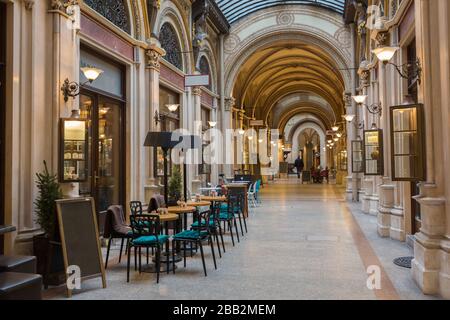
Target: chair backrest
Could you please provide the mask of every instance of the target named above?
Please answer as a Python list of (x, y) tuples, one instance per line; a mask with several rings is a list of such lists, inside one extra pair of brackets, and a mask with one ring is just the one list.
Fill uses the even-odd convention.
[(198, 216), (199, 228), (193, 230), (199, 233), (206, 231), (209, 233), (209, 225), (211, 218), (211, 210), (208, 209), (208, 210), (199, 211)]
[(115, 232), (121, 234), (126, 234), (130, 229), (126, 222), (125, 216), (122, 205), (113, 205), (108, 208), (107, 213), (106, 220), (105, 218), (104, 238), (108, 238)]
[(148, 208), (148, 212), (150, 213), (154, 211), (156, 211), (160, 208), (162, 208), (166, 207), (164, 196), (160, 195), (154, 195), (150, 200), (150, 202)]
[(160, 235), (161, 231), (160, 215), (151, 215), (147, 214), (143, 215), (143, 214), (130, 216), (130, 221), (132, 230), (134, 236), (156, 236)]
[(143, 213), (143, 210), (141, 201), (130, 201), (130, 214), (133, 215), (139, 215)]
[(256, 182), (256, 186), (255, 189), (256, 187), (255, 191), (258, 192), (260, 188), (261, 184), (261, 180), (259, 178)]

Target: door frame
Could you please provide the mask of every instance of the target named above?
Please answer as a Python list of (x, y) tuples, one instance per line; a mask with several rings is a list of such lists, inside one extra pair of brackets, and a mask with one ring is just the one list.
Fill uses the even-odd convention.
[[(5, 193), (5, 124), (6, 102), (6, 86), (5, 88), (6, 80), (6, 37), (7, 33), (6, 16), (6, 4), (0, 2), (0, 193), (1, 197), (0, 202), (0, 225), (5, 224), (5, 213), (4, 209)], [(4, 236), (0, 236), (0, 254), (3, 254), (4, 250)]]
[(90, 149), (91, 159), (90, 170), (87, 175), (91, 178), (90, 184), (91, 192), (91, 196), (94, 197), (97, 209), (99, 203), (96, 185), (97, 185), (94, 173), (98, 173), (99, 160), (98, 156), (99, 127), (98, 129), (99, 119), (98, 115), (99, 113), (99, 100), (102, 99), (117, 104), (120, 109), (120, 120), (119, 118), (120, 134), (119, 154), (120, 160), (120, 171), (118, 179), (120, 188), (119, 193), (119, 205), (125, 206), (126, 192), (125, 180), (126, 170), (126, 127), (125, 114), (126, 103), (122, 98), (116, 97), (110, 94), (106, 94), (99, 90), (83, 88), (80, 92), (81, 95), (89, 96), (92, 100), (91, 115), (91, 144)]

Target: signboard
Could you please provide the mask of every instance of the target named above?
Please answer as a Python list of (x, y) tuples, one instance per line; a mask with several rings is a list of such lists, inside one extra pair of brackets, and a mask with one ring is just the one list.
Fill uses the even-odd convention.
[(185, 78), (185, 87), (207, 86), (211, 85), (210, 84), (210, 79), (209, 75), (186, 75)]
[[(58, 220), (62, 246), (65, 269), (67, 273), (68, 267), (76, 267), (80, 272), (80, 278), (102, 277), (103, 288), (106, 288), (106, 284), (105, 273), (99, 238), (97, 221), (95, 207), (93, 198), (79, 198), (71, 200), (56, 200)], [(72, 289), (67, 286), (67, 293), (70, 298), (72, 294)]]
[(264, 126), (264, 120), (250, 120), (250, 126), (256, 127), (259, 126)]

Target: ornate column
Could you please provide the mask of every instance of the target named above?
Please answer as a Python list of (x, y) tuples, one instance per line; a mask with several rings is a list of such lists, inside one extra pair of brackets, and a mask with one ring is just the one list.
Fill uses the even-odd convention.
[[(160, 47), (159, 43), (156, 39), (152, 38), (151, 43), (146, 53), (146, 77), (148, 92), (147, 99), (149, 105), (147, 117), (142, 117), (141, 121), (144, 121), (143, 126), (146, 132), (151, 131), (160, 131), (160, 127), (155, 122), (154, 117), (157, 112), (159, 115), (159, 88), (160, 66), (160, 58), (165, 55), (165, 51)], [(150, 199), (153, 194), (161, 192), (154, 175), (154, 152), (153, 148), (145, 148), (149, 150), (144, 151), (145, 175), (145, 188), (145, 198)]]
[[(354, 126), (350, 123), (346, 123), (347, 131), (347, 142), (346, 140), (348, 162), (347, 160), (348, 167), (346, 179), (346, 195), (347, 201), (357, 201), (357, 188), (354, 184), (356, 181), (355, 177), (352, 174), (352, 163), (351, 158), (352, 160), (351, 147), (351, 141), (355, 139), (355, 130)], [(345, 106), (346, 113), (347, 115), (351, 114), (355, 114), (354, 107), (352, 103), (352, 93), (346, 91), (343, 98)]]
[[(378, 234), (383, 237), (390, 237), (391, 216), (391, 212), (394, 208), (395, 185), (391, 180), (391, 175), (390, 158), (391, 154), (390, 145), (390, 123), (388, 101), (387, 83), (388, 79), (387, 78), (386, 65), (380, 62), (379, 63), (379, 81), (380, 85), (379, 90), (379, 99), (382, 106), (381, 124), (380, 128), (383, 130), (384, 156), (384, 174), (381, 180), (381, 184), (379, 186), (379, 196), (378, 219)], [(386, 33), (379, 33), (376, 40), (379, 46), (386, 45), (388, 34)]]
[[(225, 105), (224, 116), (222, 120), (222, 125), (224, 137), (225, 137), (225, 130), (229, 129), (233, 129), (232, 118), (233, 120), (232, 113), (233, 107), (235, 106), (236, 100), (232, 97), (230, 97), (225, 99)], [(234, 177), (233, 174), (233, 164), (225, 164), (224, 167), (224, 173), (226, 178), (230, 178)], [(224, 155), (226, 155), (226, 142), (228, 141), (225, 141), (224, 146)]]
[[(202, 91), (200, 87), (195, 87), (192, 89), (193, 103), (194, 118), (193, 129), (193, 134), (198, 136), (202, 136), (201, 117), (201, 99)], [(201, 178), (199, 175), (199, 166), (194, 163), (194, 168), (191, 168), (192, 176), (192, 185), (191, 189), (194, 194), (199, 193), (199, 189), (201, 186)], [(198, 154), (198, 159), (202, 160), (201, 155), (202, 157), (202, 150), (193, 150), (194, 153)]]
[(412, 263), (412, 277), (425, 294), (439, 294), (446, 299), (450, 299), (450, 207), (448, 199), (450, 199), (450, 179), (448, 173), (448, 161), (450, 157), (450, 129), (449, 125), (450, 113), (448, 106), (450, 102), (449, 92), (450, 88), (450, 64), (448, 58), (448, 53), (450, 49), (450, 41), (448, 37), (450, 14), (450, 3), (446, 0), (415, 0), (416, 40), (418, 56), (423, 66), (422, 80), (419, 89), (419, 102), (424, 103), (425, 111), (427, 181), (420, 184), (420, 195), (415, 198), (421, 205), (421, 226), (420, 231), (414, 235), (414, 259)]

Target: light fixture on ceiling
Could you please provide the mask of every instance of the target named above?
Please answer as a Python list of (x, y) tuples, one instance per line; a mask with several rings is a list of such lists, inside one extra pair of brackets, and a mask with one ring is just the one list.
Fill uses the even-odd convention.
[(258, 142), (261, 143), (263, 142), (263, 139), (258, 139)]
[(420, 59), (415, 60), (417, 61), (408, 62), (402, 65), (398, 65), (390, 62), (395, 54), (400, 48), (398, 47), (384, 46), (380, 46), (372, 51), (382, 63), (386, 65), (388, 64), (393, 65), (401, 77), (405, 79), (412, 79), (416, 78), (419, 83), (421, 82), (422, 67), (421, 64)]
[(239, 133), (240, 135), (244, 135), (245, 134), (245, 130), (243, 129), (239, 129)]
[(332, 127), (332, 131), (337, 132), (339, 130), (339, 126), (335, 125)]
[(77, 82), (73, 81), (71, 82), (67, 77), (64, 81), (63, 85), (61, 86), (61, 90), (63, 94), (65, 103), (70, 97), (74, 98), (80, 94), (80, 88), (84, 86), (88, 83), (91, 83), (97, 79), (104, 71), (98, 68), (90, 66), (80, 68), (87, 80), (87, 81), (81, 84)]
[(340, 133), (336, 133), (336, 136), (339, 138), (341, 138), (343, 134), (339, 132)]
[(335, 142), (339, 141), (339, 138), (337, 137), (333, 139)]

